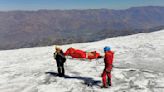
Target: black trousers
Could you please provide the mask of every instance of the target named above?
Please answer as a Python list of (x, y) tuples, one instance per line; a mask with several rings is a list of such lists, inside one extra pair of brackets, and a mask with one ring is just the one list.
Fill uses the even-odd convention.
[(64, 76), (65, 74), (64, 63), (57, 63), (57, 68), (59, 76)]

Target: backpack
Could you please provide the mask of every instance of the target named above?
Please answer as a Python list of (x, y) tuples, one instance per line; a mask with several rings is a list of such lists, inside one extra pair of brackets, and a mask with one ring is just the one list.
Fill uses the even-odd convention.
[(64, 63), (66, 62), (66, 58), (64, 56), (62, 59), (63, 64)]

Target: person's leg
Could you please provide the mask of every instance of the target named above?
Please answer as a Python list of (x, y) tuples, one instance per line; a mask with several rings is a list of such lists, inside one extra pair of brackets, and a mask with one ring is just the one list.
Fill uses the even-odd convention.
[(59, 65), (59, 76), (62, 77), (63, 75), (63, 63), (60, 62)]
[(102, 76), (103, 87), (107, 87), (106, 80), (106, 73), (107, 72), (103, 71)]
[(108, 79), (108, 86), (112, 86), (111, 79), (111, 73), (107, 73)]
[(58, 74), (60, 77), (61, 73), (61, 67), (58, 67)]
[(62, 72), (62, 76), (66, 76), (65, 75), (64, 63), (63, 62), (61, 69), (62, 67), (62, 71), (60, 72)]
[(61, 71), (60, 64), (57, 60), (57, 67), (58, 75), (61, 75)]

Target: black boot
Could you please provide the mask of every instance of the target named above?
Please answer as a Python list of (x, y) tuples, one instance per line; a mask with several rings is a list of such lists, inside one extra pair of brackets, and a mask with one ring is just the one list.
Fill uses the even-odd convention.
[(109, 88), (106, 86), (102, 85), (101, 88)]

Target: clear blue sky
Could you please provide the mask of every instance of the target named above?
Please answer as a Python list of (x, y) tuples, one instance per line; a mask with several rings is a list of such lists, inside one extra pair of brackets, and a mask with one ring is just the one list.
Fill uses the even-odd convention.
[(123, 9), (136, 6), (164, 6), (164, 0), (0, 0), (0, 10), (4, 10), (2, 11), (9, 10), (30, 10), (47, 9), (97, 9), (101, 8), (116, 9)]

